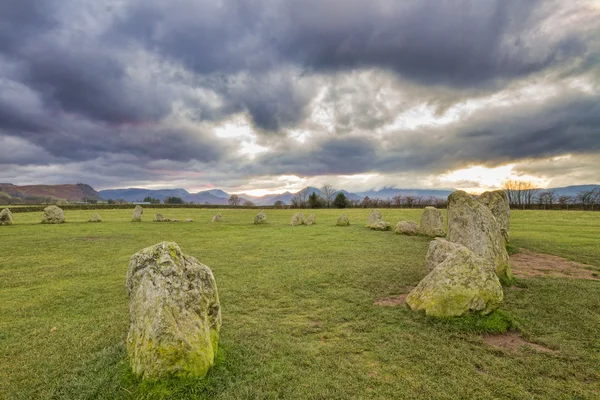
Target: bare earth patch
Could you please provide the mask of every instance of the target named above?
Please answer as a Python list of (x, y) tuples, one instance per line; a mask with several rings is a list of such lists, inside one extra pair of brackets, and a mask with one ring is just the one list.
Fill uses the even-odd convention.
[(558, 352), (541, 345), (534, 343), (529, 342), (524, 339), (517, 333), (505, 333), (507, 334), (483, 336), (483, 340), (487, 345), (498, 348), (506, 349), (512, 351), (516, 351), (523, 346), (528, 347), (541, 352), (555, 354)]
[(510, 256), (510, 262), (512, 271), (514, 275), (520, 278), (535, 277), (557, 277), (577, 279), (581, 279), (600, 280), (600, 276), (594, 276), (595, 272), (589, 269), (590, 266), (556, 256), (534, 252), (523, 248), (521, 248), (519, 253), (514, 254)]
[(405, 304), (405, 300), (409, 293), (415, 287), (406, 287), (406, 293), (401, 294), (394, 296), (389, 297), (376, 300), (373, 305), (384, 306), (395, 306)]

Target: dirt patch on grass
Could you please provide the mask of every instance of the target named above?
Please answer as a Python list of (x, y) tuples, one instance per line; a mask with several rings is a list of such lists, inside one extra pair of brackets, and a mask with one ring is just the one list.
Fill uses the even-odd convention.
[(395, 306), (405, 304), (405, 300), (408, 294), (409, 293), (404, 293), (406, 294), (402, 294), (395, 296), (384, 298), (378, 300), (373, 304), (380, 306)]
[(590, 270), (590, 266), (556, 256), (546, 254), (538, 253), (522, 248), (519, 252), (510, 256), (510, 262), (512, 271), (514, 275), (520, 278), (535, 277), (557, 277), (577, 279), (581, 279), (600, 280), (600, 273)]
[(507, 334), (483, 336), (483, 341), (488, 345), (497, 348), (505, 349), (511, 351), (516, 351), (523, 347), (528, 347), (541, 352), (553, 354), (558, 352), (541, 345), (527, 341), (521, 337), (518, 333), (505, 333)]

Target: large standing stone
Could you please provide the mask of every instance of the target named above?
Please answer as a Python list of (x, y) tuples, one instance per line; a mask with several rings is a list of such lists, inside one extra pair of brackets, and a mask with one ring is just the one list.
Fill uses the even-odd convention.
[(461, 244), (468, 248), (477, 255), (491, 261), (495, 266), (496, 273), (501, 277), (511, 277), (508, 255), (505, 246), (505, 242), (498, 223), (489, 208), (485, 206), (464, 191), (457, 191), (448, 196), (448, 232), (446, 237), (448, 241)]
[(444, 261), (452, 253), (457, 249), (465, 246), (463, 246), (457, 243), (453, 243), (441, 238), (437, 238), (430, 242), (428, 250), (426, 257), (426, 264), (429, 270), (432, 270)]
[(350, 224), (350, 222), (347, 216), (344, 214), (339, 217), (336, 223), (337, 226), (349, 226)]
[(132, 222), (141, 222), (142, 220), (143, 209), (140, 205), (136, 205), (135, 209), (134, 210), (132, 218)]
[(185, 377), (204, 377), (213, 363), (217, 352), (221, 322), (221, 313), (216, 283), (211, 270), (192, 257), (184, 255), (176, 243), (170, 242), (163, 242), (141, 250), (131, 257), (126, 280), (126, 289), (129, 297), (130, 325), (126, 346), (133, 372), (144, 378), (161, 378), (170, 376)]
[(504, 190), (497, 190), (482, 193), (477, 199), (480, 202), (489, 208), (496, 219), (506, 243), (509, 243), (509, 231), (510, 207), (507, 195)]
[(416, 222), (414, 221), (399, 221), (395, 227), (394, 232), (398, 234), (413, 235), (417, 235), (418, 233), (418, 226)]
[(370, 213), (367, 219), (367, 221), (365, 226), (369, 228), (370, 228), (375, 224), (382, 220), (382, 216), (381, 215), (377, 210), (373, 209)]
[(88, 221), (89, 222), (102, 222), (101, 216), (97, 213), (93, 213)]
[(292, 226), (296, 226), (304, 224), (305, 218), (304, 214), (300, 212), (294, 214), (290, 222), (291, 227)]
[(52, 205), (45, 208), (43, 218), (41, 223), (50, 224), (56, 224), (65, 223), (65, 219), (63, 210), (55, 205)]
[(426, 276), (409, 294), (406, 298), (406, 304), (413, 310), (424, 310), (427, 315), (438, 317), (448, 317), (461, 316), (474, 311), (484, 315), (489, 313), (496, 309), (503, 300), (503, 293), (501, 285), (494, 270), (494, 266), (490, 261), (476, 255), (464, 246), (460, 246)]
[(427, 206), (424, 210), (421, 218), (419, 230), (421, 234), (431, 237), (441, 236), (444, 234), (443, 225), (443, 216), (441, 210), (437, 209), (432, 206)]
[(305, 221), (305, 223), (308, 227), (309, 226), (315, 223), (316, 219), (316, 215), (314, 214), (310, 214)]
[(219, 213), (218, 213), (212, 218), (211, 222), (215, 223), (216, 222), (220, 222), (222, 219), (222, 215)]
[(263, 224), (267, 223), (267, 216), (263, 209), (255, 216), (254, 220), (254, 224)]
[(12, 225), (13, 221), (12, 214), (8, 208), (4, 208), (0, 213), (0, 226), (3, 225)]

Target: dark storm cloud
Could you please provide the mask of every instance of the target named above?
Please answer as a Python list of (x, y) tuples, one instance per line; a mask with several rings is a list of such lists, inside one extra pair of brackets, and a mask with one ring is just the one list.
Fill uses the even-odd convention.
[[(599, 10), (586, 2), (485, 0), (475, 1), (406, 1), (230, 0), (217, 2), (206, 0), (140, 0), (87, 2), (48, 0), (4, 0), (0, 17), (0, 137), (16, 156), (0, 153), (4, 165), (76, 162), (80, 165), (117, 154), (121, 164), (147, 165), (151, 160), (169, 160), (178, 164), (195, 163), (233, 172), (227, 177), (214, 173), (210, 176), (237, 182), (239, 177), (285, 174), (308, 175), (411, 171), (439, 172), (476, 163), (492, 166), (521, 159), (549, 157), (567, 153), (586, 154), (600, 151), (598, 96), (600, 42)], [(420, 105), (435, 107), (440, 116), (457, 104), (543, 80), (560, 86), (572, 77), (589, 83), (591, 90), (561, 90), (552, 98), (498, 108), (480, 109), (451, 124), (414, 129), (398, 128), (381, 133), (404, 112)], [(240, 141), (216, 138), (211, 129), (241, 113), (247, 113), (259, 137), (257, 142), (269, 150), (252, 161), (237, 161)], [(287, 137), (290, 129), (306, 130), (313, 136), (303, 145)]]

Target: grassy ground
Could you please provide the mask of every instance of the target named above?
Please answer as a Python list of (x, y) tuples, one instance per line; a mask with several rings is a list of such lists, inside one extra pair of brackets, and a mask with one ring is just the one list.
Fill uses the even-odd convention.
[[(317, 226), (289, 227), (292, 210), (268, 211), (268, 225), (253, 226), (254, 210), (224, 210), (222, 224), (208, 223), (216, 210), (177, 209), (160, 211), (168, 218), (195, 218), (195, 223), (163, 224), (152, 223), (149, 209), (142, 224), (130, 223), (131, 210), (102, 211), (103, 224), (85, 223), (92, 211), (66, 211), (67, 225), (40, 225), (41, 213), (13, 214), (17, 225), (0, 228), (0, 399), (174, 398), (258, 399), (467, 398), (546, 398), (583, 399), (600, 398), (600, 292), (598, 282), (546, 278), (524, 279), (505, 291), (505, 301), (498, 316), (515, 320), (526, 338), (557, 351), (553, 354), (525, 348), (512, 352), (487, 347), (477, 331), (477, 321), (438, 321), (413, 313), (403, 306), (383, 307), (372, 304), (378, 299), (405, 293), (427, 273), (424, 261), (429, 239), (363, 229), (369, 209), (346, 210), (353, 225), (346, 227), (333, 226), (340, 210), (317, 210)], [(141, 383), (129, 374), (124, 344), (128, 328), (128, 303), (124, 288), (128, 259), (135, 251), (163, 240), (176, 241), (184, 251), (212, 268), (219, 288), (223, 315), (219, 360), (206, 380)], [(600, 267), (600, 213), (523, 211), (513, 213), (511, 233), (514, 245), (563, 256)], [(419, 219), (420, 210), (381, 210), (385, 220)]]

